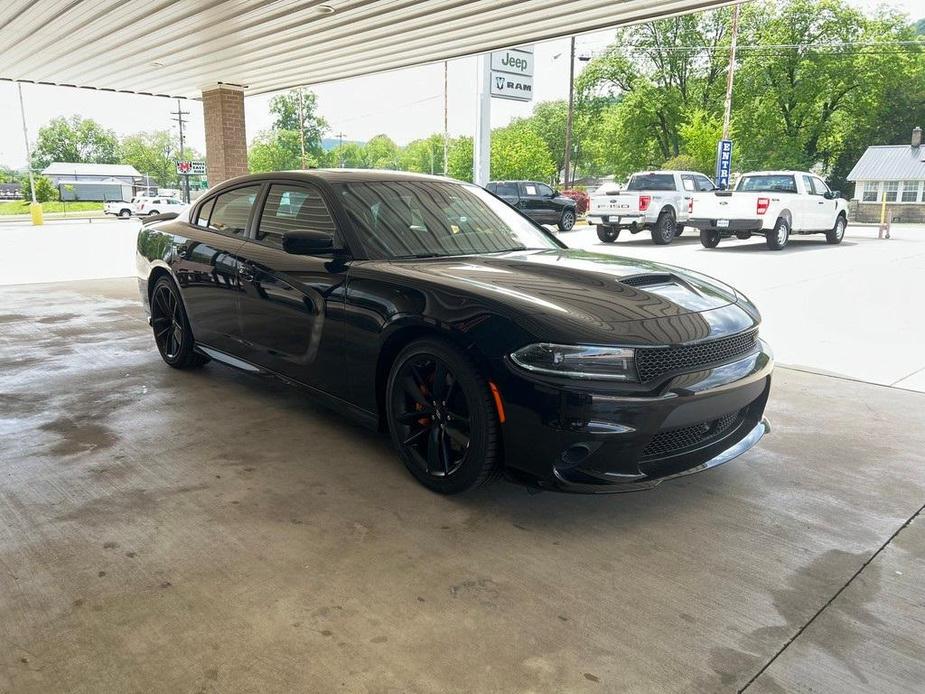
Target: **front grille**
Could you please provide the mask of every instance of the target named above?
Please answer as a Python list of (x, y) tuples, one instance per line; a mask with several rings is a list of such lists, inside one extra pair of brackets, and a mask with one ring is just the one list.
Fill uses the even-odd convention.
[(675, 347), (641, 348), (636, 349), (635, 360), (639, 377), (642, 382), (647, 382), (665, 374), (692, 371), (705, 366), (734, 361), (738, 357), (746, 354), (753, 350), (757, 342), (758, 329), (724, 338)]
[(620, 280), (621, 284), (634, 287), (640, 287), (652, 285), (665, 284), (673, 281), (672, 275), (663, 273), (649, 273), (629, 276)]
[(721, 437), (740, 423), (745, 417), (745, 408), (714, 420), (698, 424), (657, 433), (642, 452), (641, 459), (662, 458), (684, 450), (708, 443)]

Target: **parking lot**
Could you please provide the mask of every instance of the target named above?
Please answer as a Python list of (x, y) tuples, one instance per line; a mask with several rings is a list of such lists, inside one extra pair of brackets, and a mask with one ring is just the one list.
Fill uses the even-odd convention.
[[(396, 460), (387, 439), (342, 420), (287, 386), (211, 364), (199, 372), (177, 373), (162, 364), (141, 313), (134, 279), (123, 278), (121, 244), (131, 246), (135, 222), (0, 232), (1, 258), (28, 257), (35, 268), (59, 268), (36, 278), (72, 280), (0, 287), (0, 455), (4, 472), (0, 502), (0, 692), (450, 691), (915, 691), (925, 679), (925, 606), (920, 602), (925, 540), (920, 517), (925, 497), (925, 376), (920, 302), (925, 288), (925, 230), (902, 226), (887, 243), (868, 227), (851, 228), (841, 247), (797, 238), (785, 252), (769, 253), (759, 239), (704, 250), (691, 232), (667, 247), (655, 247), (644, 234), (603, 246), (588, 227), (562, 234), (569, 245), (642, 257), (700, 270), (735, 285), (759, 305), (779, 363), (768, 411), (773, 432), (743, 458), (716, 470), (666, 483), (647, 493), (597, 497), (536, 494), (505, 481), (462, 497), (440, 498), (415, 483)], [(56, 256), (46, 234), (67, 234), (70, 243), (105, 254), (92, 280)]]

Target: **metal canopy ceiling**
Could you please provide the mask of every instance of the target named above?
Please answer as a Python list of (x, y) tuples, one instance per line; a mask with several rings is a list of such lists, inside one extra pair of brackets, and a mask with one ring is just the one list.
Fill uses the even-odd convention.
[(159, 95), (198, 98), (203, 87), (221, 83), (240, 85), (251, 95), (439, 61), (457, 57), (730, 4), (736, 0), (327, 0), (14, 0), (0, 2), (0, 79)]

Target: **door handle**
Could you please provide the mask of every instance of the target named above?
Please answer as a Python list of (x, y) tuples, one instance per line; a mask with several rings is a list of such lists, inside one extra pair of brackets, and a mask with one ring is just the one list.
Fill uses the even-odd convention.
[(826, 204), (823, 202), (825, 201), (818, 201), (818, 203), (816, 204), (822, 205)]

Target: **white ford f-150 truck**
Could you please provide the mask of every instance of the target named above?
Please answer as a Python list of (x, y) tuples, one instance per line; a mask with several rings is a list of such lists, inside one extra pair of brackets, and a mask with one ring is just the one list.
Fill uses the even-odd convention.
[(669, 244), (674, 238), (682, 233), (690, 212), (694, 196), (699, 193), (713, 191), (715, 187), (712, 181), (702, 173), (687, 171), (647, 171), (633, 174), (623, 190), (599, 190), (591, 197), (588, 215), (588, 223), (596, 226), (599, 239), (607, 243), (615, 241), (623, 228), (634, 234), (649, 229), (653, 243), (661, 245)]
[(715, 248), (723, 238), (734, 236), (745, 240), (753, 235), (763, 235), (770, 250), (781, 250), (786, 246), (791, 234), (825, 234), (827, 243), (838, 244), (843, 238), (847, 222), (847, 201), (841, 198), (838, 191), (831, 191), (821, 178), (808, 172), (790, 171), (747, 172), (741, 178), (734, 191), (716, 191), (713, 195), (699, 196), (694, 200), (687, 224), (699, 229), (701, 242), (704, 247)]

